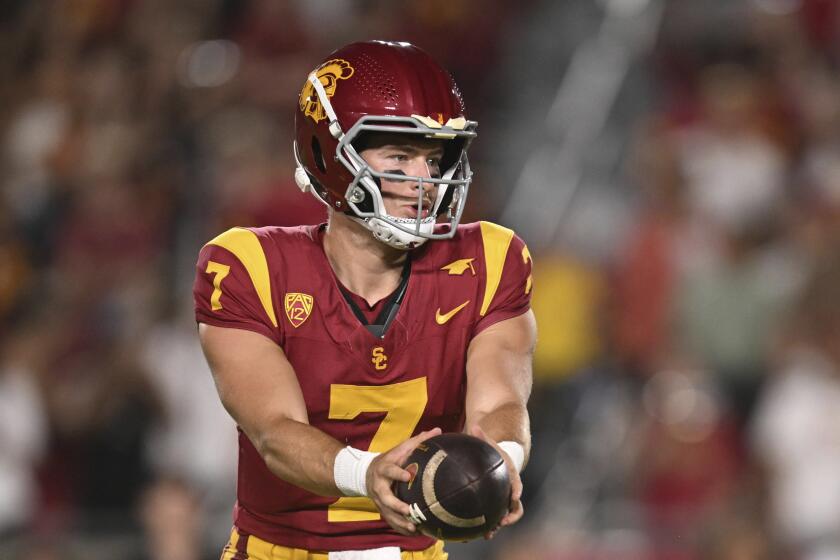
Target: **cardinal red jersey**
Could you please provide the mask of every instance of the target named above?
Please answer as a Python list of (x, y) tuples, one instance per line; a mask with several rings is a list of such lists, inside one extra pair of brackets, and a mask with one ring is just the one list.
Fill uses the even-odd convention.
[[(200, 252), (194, 291), (197, 321), (215, 326), (245, 329), (260, 333), (282, 347), (297, 376), (306, 404), (310, 424), (344, 443), (360, 449), (383, 452), (421, 431), (440, 426), (444, 432), (461, 431), (465, 422), (466, 354), (471, 339), (491, 324), (525, 313), (530, 306), (531, 264), (528, 249), (512, 231), (488, 222), (461, 225), (451, 240), (430, 242), (411, 252), (410, 273), (401, 307), (382, 338), (376, 337), (359, 321), (344, 297), (322, 247), (323, 226), (240, 228), (231, 229), (209, 242)], [(246, 435), (240, 431), (237, 501), (234, 512), (235, 525), (240, 531), (283, 546), (323, 551), (354, 550), (396, 545), (405, 550), (422, 550), (435, 542), (427, 536), (403, 537), (389, 528), (368, 498), (318, 496), (286, 482), (272, 474)]]

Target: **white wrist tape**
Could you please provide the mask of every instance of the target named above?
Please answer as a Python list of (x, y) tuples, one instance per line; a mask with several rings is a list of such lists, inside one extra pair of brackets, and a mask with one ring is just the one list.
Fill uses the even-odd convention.
[(337, 487), (345, 496), (367, 496), (366, 479), (366, 473), (371, 462), (379, 453), (367, 452), (348, 446), (337, 452), (334, 464), (334, 480)]
[(517, 442), (511, 441), (503, 441), (498, 443), (499, 447), (503, 449), (507, 453), (514, 465), (517, 472), (521, 472), (525, 458), (525, 454), (524, 447)]

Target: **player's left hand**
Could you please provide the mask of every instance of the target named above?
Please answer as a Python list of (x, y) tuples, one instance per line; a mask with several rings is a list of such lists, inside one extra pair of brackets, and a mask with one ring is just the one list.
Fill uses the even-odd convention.
[(513, 462), (509, 456), (503, 449), (498, 446), (497, 442), (490, 437), (476, 424), (471, 430), (471, 435), (480, 438), (493, 446), (501, 455), (505, 461), (511, 482), (511, 496), (507, 514), (501, 520), (497, 527), (484, 535), (484, 539), (491, 539), (500, 528), (515, 524), (521, 519), (524, 513), (524, 508), (521, 501), (522, 489), (523, 488), (520, 476)]
[(424, 441), (441, 433), (439, 427), (423, 432), (399, 444), (390, 450), (377, 456), (371, 463), (366, 474), (368, 496), (374, 502), (382, 517), (394, 530), (403, 535), (410, 536), (415, 535), (417, 531), (416, 525), (409, 520), (409, 505), (401, 501), (394, 495), (392, 487), (396, 481), (407, 482), (413, 475), (403, 466), (413, 450)]

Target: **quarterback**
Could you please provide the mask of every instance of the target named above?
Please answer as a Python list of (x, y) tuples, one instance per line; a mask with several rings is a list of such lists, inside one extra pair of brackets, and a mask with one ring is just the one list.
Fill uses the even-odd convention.
[(523, 514), (519, 473), (529, 454), (530, 438), (526, 405), (531, 389), (531, 357), (537, 332), (530, 307), (531, 259), (527, 247), (511, 230), (488, 222), (459, 225), (472, 176), (466, 154), (477, 124), (466, 118), (461, 96), (450, 75), (424, 52), (411, 44), (373, 41), (351, 44), (332, 53), (308, 75), (300, 95), (294, 146), (297, 184), (329, 207), (327, 224), (289, 228), (233, 228), (203, 246), (197, 264), (194, 296), (200, 339), (221, 399), (239, 427), (239, 471), (233, 530), (222, 559), (446, 559), (442, 543), (417, 531), (406, 505), (391, 492), (393, 482), (411, 478), (403, 463), (415, 446), (441, 432), (465, 431), (489, 441), (502, 452), (514, 483), (509, 508), (500, 526), (514, 524)]

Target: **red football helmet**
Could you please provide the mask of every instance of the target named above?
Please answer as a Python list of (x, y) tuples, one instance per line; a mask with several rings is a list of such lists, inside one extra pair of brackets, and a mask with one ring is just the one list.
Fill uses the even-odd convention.
[[(333, 52), (308, 77), (301, 91), (296, 119), (295, 155), (297, 163), (296, 182), (304, 192), (310, 191), (325, 204), (349, 215), (371, 230), (376, 238), (392, 246), (405, 249), (416, 247), (427, 240), (453, 237), (461, 217), (472, 176), (466, 154), (467, 147), (475, 135), (476, 122), (465, 119), (462, 97), (450, 74), (422, 50), (408, 43), (370, 41), (351, 44)], [(410, 134), (443, 141), (444, 148), (439, 177), (415, 177), (373, 170), (359, 154), (360, 140), (369, 133)], [(419, 184), (417, 218), (401, 218), (387, 215), (379, 186), (381, 179), (411, 181)], [(423, 185), (432, 183), (436, 192), (430, 212), (423, 218)], [(438, 218), (445, 215), (447, 221), (435, 228)]]

